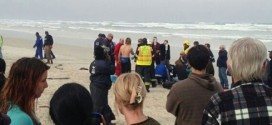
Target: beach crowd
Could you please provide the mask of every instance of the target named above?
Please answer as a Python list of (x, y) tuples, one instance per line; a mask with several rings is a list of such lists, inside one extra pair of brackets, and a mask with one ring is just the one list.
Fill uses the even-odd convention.
[[(94, 59), (90, 64), (89, 70), (90, 76), (90, 87), (87, 89), (78, 83), (71, 82), (63, 85), (55, 91), (50, 101), (49, 114), (53, 122), (57, 125), (114, 125), (115, 116), (111, 108), (108, 103), (108, 98), (109, 90), (112, 89), (115, 96), (115, 107), (125, 118), (125, 124), (132, 125), (161, 125), (158, 121), (150, 116), (145, 115), (143, 107), (146, 96), (149, 92), (152, 93), (152, 87), (162, 86), (170, 90), (165, 103), (165, 109), (176, 117), (175, 125), (267, 125), (272, 124), (272, 51), (268, 51), (266, 47), (260, 40), (247, 37), (238, 39), (233, 42), (228, 50), (223, 44), (219, 46), (218, 58), (216, 60), (208, 42), (202, 44), (198, 41), (194, 41), (192, 46), (189, 40), (182, 41), (183, 49), (180, 53), (171, 53), (171, 41), (164, 40), (161, 44), (156, 36), (151, 39), (145, 38), (139, 38), (137, 46), (135, 49), (131, 46), (132, 40), (130, 37), (119, 39), (118, 43), (113, 43), (113, 34), (109, 33), (107, 35), (100, 33), (94, 43), (94, 47), (93, 51)], [(53, 63), (52, 59), (56, 58), (52, 51), (53, 43), (53, 37), (45, 30), (45, 37), (44, 41), (37, 31), (36, 34), (36, 41), (33, 48), (36, 48), (35, 57), (31, 58), (27, 57), (23, 57), (13, 63), (7, 76), (5, 76), (6, 64), (1, 51), (4, 40), (2, 36), (0, 38), (0, 108), (1, 113), (0, 118), (0, 125), (42, 125), (35, 113), (35, 100), (39, 98), (43, 92), (48, 86), (47, 81), (48, 71)], [(216, 61), (220, 83), (214, 77), (215, 73), (213, 65)], [(172, 54), (179, 54), (179, 58), (172, 65), (170, 61)], [(136, 66), (132, 68), (131, 61), (135, 62)], [(229, 82), (227, 76), (231, 77), (233, 81)], [(270, 61), (267, 57), (267, 52), (269, 52)], [(46, 62), (42, 61), (46, 58)]]

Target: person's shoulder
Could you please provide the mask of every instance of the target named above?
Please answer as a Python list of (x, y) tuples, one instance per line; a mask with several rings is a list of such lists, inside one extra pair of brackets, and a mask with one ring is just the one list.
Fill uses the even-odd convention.
[(20, 108), (16, 106), (12, 108), (7, 112), (8, 117), (9, 116), (11, 120), (11, 124), (9, 125), (33, 125), (33, 121), (32, 121), (31, 117), (21, 110), (20, 109)]
[(182, 80), (175, 83), (172, 87), (173, 89), (171, 90), (173, 90), (176, 91), (174, 90), (180, 91), (182, 89), (187, 89), (187, 87), (191, 84), (188, 82), (191, 82), (191, 80), (187, 78), (187, 79)]

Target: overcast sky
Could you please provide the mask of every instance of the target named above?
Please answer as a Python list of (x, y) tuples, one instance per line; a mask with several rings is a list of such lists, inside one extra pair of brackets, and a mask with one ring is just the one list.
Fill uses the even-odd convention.
[(116, 21), (139, 22), (173, 22), (177, 23), (192, 22), (219, 22), (258, 23), (272, 23), (272, 0), (0, 0), (1, 9), (0, 14), (0, 19), (23, 19), (46, 20), (74, 20), (97, 21)]

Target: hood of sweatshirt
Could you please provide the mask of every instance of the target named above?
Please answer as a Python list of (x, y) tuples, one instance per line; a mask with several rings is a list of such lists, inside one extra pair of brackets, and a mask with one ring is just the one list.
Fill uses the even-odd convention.
[(219, 84), (218, 83), (215, 78), (211, 75), (206, 73), (207, 74), (200, 75), (193, 73), (191, 73), (188, 77), (204, 88), (205, 88), (212, 91), (216, 90), (220, 90)]

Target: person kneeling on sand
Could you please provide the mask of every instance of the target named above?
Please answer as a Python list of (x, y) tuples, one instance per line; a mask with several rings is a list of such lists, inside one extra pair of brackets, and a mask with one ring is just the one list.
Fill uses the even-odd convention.
[(56, 125), (101, 125), (102, 122), (105, 125), (105, 121), (100, 113), (96, 112), (98, 113), (93, 112), (93, 107), (92, 98), (88, 90), (81, 85), (77, 83), (69, 83), (62, 85), (54, 94), (50, 102), (50, 108), (49, 112), (51, 117), (53, 121)]
[(212, 75), (206, 73), (205, 69), (210, 59), (210, 55), (208, 49), (203, 45), (199, 45), (193, 47), (189, 50), (187, 55), (188, 63), (192, 68), (192, 72), (187, 79), (178, 82), (173, 85), (167, 97), (166, 110), (176, 116), (176, 125), (200, 125), (202, 119), (202, 115), (203, 111), (209, 100), (212, 95), (223, 90), (221, 86), (215, 79)]
[(117, 78), (116, 83), (114, 87), (115, 102), (117, 107), (118, 110), (119, 108), (120, 113), (124, 115), (125, 117), (126, 123), (129, 125), (161, 125), (157, 121), (150, 117), (146, 116), (143, 112), (143, 103), (145, 99), (146, 95), (147, 92), (144, 84), (140, 76), (136, 73), (125, 73), (123, 74)]

